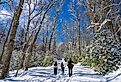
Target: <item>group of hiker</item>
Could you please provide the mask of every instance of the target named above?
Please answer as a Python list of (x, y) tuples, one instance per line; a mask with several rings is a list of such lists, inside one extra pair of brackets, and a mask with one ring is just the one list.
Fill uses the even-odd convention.
[[(69, 78), (70, 77), (72, 76), (73, 65), (74, 66), (72, 59), (70, 58), (67, 65), (68, 67)], [(58, 64), (56, 60), (54, 63), (54, 75), (57, 75)], [(65, 70), (64, 62), (61, 62), (60, 67), (61, 65), (61, 69), (63, 75), (64, 73), (64, 68)]]

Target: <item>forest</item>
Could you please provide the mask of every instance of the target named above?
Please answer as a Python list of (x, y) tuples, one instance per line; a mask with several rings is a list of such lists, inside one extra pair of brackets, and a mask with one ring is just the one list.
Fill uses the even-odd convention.
[(102, 75), (105, 75), (117, 70), (121, 67), (121, 0), (0, 0), (0, 79), (4, 79), (8, 76), (9, 72), (13, 70), (17, 70), (16, 77), (18, 72), (21, 68), (25, 71), (32, 67), (38, 67), (40, 66), (45, 67), (52, 66), (55, 60), (61, 60), (63, 57), (67, 63), (70, 56), (75, 64), (81, 63), (81, 66), (88, 66), (98, 72)]

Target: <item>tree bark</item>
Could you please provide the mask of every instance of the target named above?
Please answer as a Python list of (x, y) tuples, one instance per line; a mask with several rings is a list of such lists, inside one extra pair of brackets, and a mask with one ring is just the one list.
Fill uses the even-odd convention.
[(14, 16), (13, 19), (14, 17), (13, 21), (10, 33), (10, 39), (9, 39), (7, 48), (4, 61), (3, 64), (1, 76), (0, 78), (3, 79), (6, 77), (9, 71), (9, 69), (10, 61), (13, 49), (14, 41), (17, 30), (19, 24), (19, 20), (22, 10), (24, 2), (24, 0), (20, 0), (19, 5), (15, 13), (14, 12)]
[(53, 25), (52, 31), (49, 42), (49, 52), (51, 49), (52, 40), (53, 38), (56, 26), (56, 17), (54, 21), (54, 27)]
[(25, 57), (25, 53), (27, 49), (29, 40), (28, 37), (28, 33), (31, 20), (30, 19), (30, 13), (29, 15), (27, 25), (27, 27), (25, 35), (25, 40), (24, 38), (25, 43), (22, 50), (22, 58), (20, 68), (24, 67), (23, 66), (24, 61)]
[(48, 27), (47, 29), (45, 41), (45, 54), (46, 52), (46, 51), (48, 47), (48, 35), (49, 37)]
[(80, 26), (80, 19), (78, 19), (78, 45), (79, 55), (81, 55), (81, 43), (80, 39), (81, 39)]
[(2, 63), (2, 58), (4, 54), (5, 48), (5, 46), (8, 40), (10, 32), (12, 25), (13, 19), (12, 19), (10, 27), (5, 40), (2, 47), (2, 52), (0, 56), (0, 63)]
[(23, 66), (24, 61), (25, 57), (26, 50), (28, 46), (28, 43), (26, 41), (25, 43), (22, 50), (22, 58), (20, 66), (21, 69)]

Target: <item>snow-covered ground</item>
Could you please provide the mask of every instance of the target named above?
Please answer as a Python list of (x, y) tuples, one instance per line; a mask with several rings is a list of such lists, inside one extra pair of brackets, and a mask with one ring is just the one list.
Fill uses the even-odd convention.
[(121, 68), (116, 71), (114, 71), (114, 72), (109, 74), (104, 77), (107, 78), (107, 82), (121, 82)]
[(64, 75), (61, 74), (61, 70), (59, 68), (58, 70), (58, 74), (55, 76), (53, 73), (53, 69), (52, 65), (51, 67), (35, 67), (29, 68), (29, 70), (27, 71), (19, 70), (18, 77), (14, 77), (16, 71), (11, 71), (9, 77), (8, 77), (4, 80), (0, 80), (0, 82), (121, 82), (121, 69), (120, 69), (113, 73), (108, 74), (110, 75), (103, 76), (99, 74), (89, 67), (83, 66), (78, 65), (80, 64), (76, 64), (74, 67), (73, 72), (73, 74), (70, 78), (68, 75), (68, 70), (66, 66), (65, 73)]

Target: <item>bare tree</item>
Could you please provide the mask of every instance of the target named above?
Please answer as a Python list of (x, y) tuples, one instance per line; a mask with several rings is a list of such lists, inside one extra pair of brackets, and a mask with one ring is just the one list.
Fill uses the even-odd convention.
[(85, 3), (85, 5), (84, 5), (88, 12), (88, 13), (90, 20), (90, 24), (92, 24), (88, 27), (93, 27), (93, 31), (95, 32), (99, 32), (101, 29), (108, 28), (112, 33), (112, 35), (116, 40), (118, 36), (117, 33), (119, 32), (117, 32), (120, 27), (120, 23), (119, 22), (117, 22), (121, 20), (120, 13), (119, 9), (120, 5), (121, 2), (116, 3), (116, 2), (113, 1), (115, 0), (109, 0), (111, 1), (107, 0), (102, 1), (100, 0), (97, 1), (93, 0), (86, 0)]
[[(78, 51), (80, 56), (81, 54), (81, 22), (80, 24), (81, 18), (83, 14), (79, 11), (82, 5), (80, 4), (79, 0), (75, 0), (77, 1), (76, 5), (75, 4), (74, 5), (75, 1), (71, 1), (69, 7), (70, 5), (70, 10), (72, 18), (73, 16), (72, 21), (76, 21), (76, 25), (78, 30), (77, 29), (78, 37)], [(76, 7), (74, 6), (78, 6)]]
[(55, 1), (53, 1), (53, 0), (49, 2), (44, 13), (43, 14), (40, 22), (40, 26), (39, 26), (35, 35), (35, 37), (33, 37), (32, 41), (26, 52), (26, 56), (24, 60), (23, 66), (24, 70), (28, 70), (28, 68), (30, 64), (29, 65), (29, 61), (32, 55), (33, 46), (35, 43), (37, 39), (37, 38), (42, 26), (42, 24), (45, 18), (47, 13), (50, 9)]
[[(27, 49), (28, 48), (31, 36), (29, 32), (30, 30), (30, 25), (34, 20), (40, 20), (35, 18), (39, 18), (41, 13), (42, 13), (43, 9), (43, 6), (45, 5), (41, 5), (42, 1), (38, 2), (38, 0), (35, 0), (35, 2), (32, 2), (32, 0), (30, 0), (26, 2), (28, 8), (29, 9), (24, 11), (28, 11), (28, 13), (27, 18), (28, 16), (26, 28), (25, 37), (24, 36), (25, 40), (24, 38), (24, 44), (22, 50), (22, 54), (21, 67), (20, 68), (24, 67), (23, 66), (23, 63), (25, 58), (25, 54)], [(36, 23), (35, 28), (37, 26), (38, 22), (39, 21), (36, 21)], [(41, 7), (40, 8), (38, 11), (37, 8), (37, 7)], [(33, 8), (31, 8), (31, 5), (33, 5)], [(37, 10), (37, 13), (35, 13), (36, 11)], [(39, 6), (39, 5), (40, 5), (41, 6)], [(26, 9), (26, 8), (25, 7), (25, 9)], [(34, 14), (34, 15), (33, 16), (33, 14)], [(29, 37), (29, 35), (30, 35), (30, 36)]]
[(11, 24), (9, 29), (5, 40), (2, 47), (2, 52), (0, 56), (0, 61), (2, 64), (2, 58), (4, 54), (5, 48), (5, 46), (8, 40), (10, 32), (12, 25), (13, 20), (12, 18)]
[[(11, 22), (10, 27), (7, 34), (4, 42), (2, 46), (2, 52), (0, 56), (0, 63), (2, 63), (2, 58), (4, 54), (5, 48), (5, 46), (8, 40), (10, 32), (12, 25), (13, 20), (12, 15), (8, 15), (8, 14), (1, 13), (1, 15), (11, 17), (12, 18)], [(12, 1), (13, 0), (8, 0), (4, 1), (0, 1), (2, 5), (3, 4), (7, 4), (8, 5), (11, 12), (12, 12), (12, 3), (11, 5)], [(10, 20), (9, 19), (9, 21), (10, 21)], [(6, 25), (6, 27), (7, 27), (7, 26)]]
[(52, 31), (51, 36), (50, 34), (49, 46), (49, 50), (51, 50), (51, 47), (52, 41), (56, 27), (56, 24), (57, 20), (55, 16), (54, 21)]
[(14, 41), (17, 29), (17, 28), (19, 24), (19, 20), (22, 10), (24, 2), (24, 0), (20, 0), (18, 8), (14, 14), (13, 19), (12, 25), (10, 33), (10, 38), (8, 42), (7, 51), (6, 49), (6, 54), (3, 64), (1, 76), (0, 78), (3, 79), (7, 76), (9, 69), (10, 62), (11, 56), (13, 49)]
[(65, 21), (63, 32), (65, 33), (66, 37), (66, 41), (64, 41), (68, 44), (71, 43), (71, 48), (69, 49), (74, 50), (78, 50), (77, 46), (78, 47), (77, 45), (78, 41), (78, 31), (76, 22), (68, 22), (70, 23), (66, 22)]

